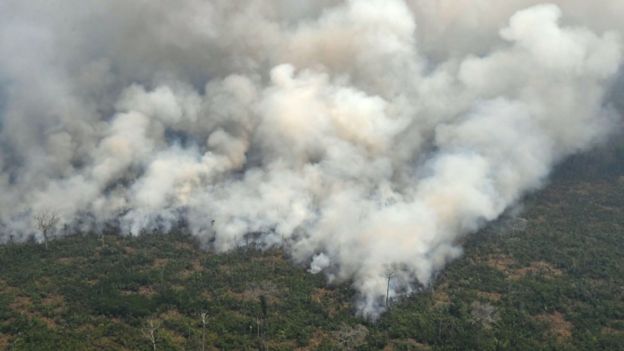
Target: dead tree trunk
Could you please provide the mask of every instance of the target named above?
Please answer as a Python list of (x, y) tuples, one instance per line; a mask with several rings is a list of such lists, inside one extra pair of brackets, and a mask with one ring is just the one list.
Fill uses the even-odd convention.
[(148, 320), (147, 326), (144, 331), (145, 335), (150, 341), (152, 346), (152, 350), (155, 351), (157, 350), (157, 330), (159, 329), (159, 325), (156, 321), (152, 320)]
[(205, 351), (205, 331), (207, 323), (207, 314), (206, 312), (202, 312), (201, 314), (202, 326), (202, 351)]
[(34, 217), (37, 227), (42, 233), (44, 240), (45, 249), (47, 250), (48, 248), (49, 235), (56, 226), (59, 221), (59, 217), (56, 213), (49, 211), (44, 211), (35, 215)]
[(391, 279), (392, 279), (394, 275), (394, 271), (390, 271), (386, 273), (387, 283), (387, 288), (385, 302), (385, 307), (388, 308), (389, 304), (389, 292)]

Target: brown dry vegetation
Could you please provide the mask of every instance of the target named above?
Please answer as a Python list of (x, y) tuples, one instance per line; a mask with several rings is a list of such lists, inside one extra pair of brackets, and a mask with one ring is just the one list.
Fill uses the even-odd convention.
[(433, 305), (435, 308), (439, 308), (447, 306), (450, 304), (450, 297), (446, 291), (442, 290), (437, 290), (433, 295)]
[(288, 292), (279, 288), (274, 284), (268, 281), (263, 281), (256, 285), (252, 285), (246, 289), (242, 292), (237, 293), (232, 291), (229, 292), (230, 297), (240, 301), (247, 301), (249, 302), (254, 301), (258, 301), (261, 296), (265, 296), (268, 303), (272, 304), (277, 303)]
[(313, 331), (307, 345), (305, 346), (298, 347), (293, 350), (298, 351), (310, 351), (317, 350), (319, 347), (323, 342), (325, 340), (329, 337), (327, 333), (321, 330), (317, 329), (317, 330)]
[(556, 338), (557, 341), (561, 343), (569, 339), (572, 335), (573, 326), (570, 322), (565, 319), (564, 315), (559, 312), (555, 312), (550, 314), (543, 314), (536, 316), (536, 320), (547, 323), (549, 330), (550, 335)]
[(501, 300), (502, 296), (502, 294), (494, 292), (478, 291), (477, 290), (477, 295), (482, 298), (483, 298), (492, 302), (498, 302)]
[(31, 309), (33, 304), (31, 298), (27, 296), (18, 296), (14, 298), (13, 302), (9, 304), (9, 307), (15, 311), (16, 312), (26, 314), (31, 314)]
[(495, 269), (504, 273), (508, 273), (513, 266), (517, 265), (517, 261), (513, 258), (505, 255), (499, 254), (501, 255), (496, 255), (485, 258), (485, 264), (489, 267)]
[(11, 342), (12, 338), (8, 335), (4, 335), (0, 334), (0, 350), (6, 350), (10, 349), (8, 348)]
[(549, 278), (557, 277), (562, 275), (564, 273), (559, 269), (555, 268), (554, 266), (547, 262), (543, 261), (534, 261), (527, 267), (520, 268), (512, 271), (509, 275), (511, 279), (515, 279), (515, 280), (523, 278), (529, 274), (538, 274), (544, 277)]
[(395, 340), (389, 344), (384, 347), (383, 351), (407, 350), (414, 351), (429, 351), (433, 349), (430, 346), (419, 342), (410, 338), (405, 339)]
[[(606, 181), (595, 185), (567, 180), (563, 183), (556, 181), (546, 189), (528, 198), (522, 216), (527, 222), (524, 231), (504, 229), (510, 226), (492, 226), (463, 239), (464, 255), (451, 263), (433, 282), (433, 286), (413, 296), (396, 298), (389, 310), (373, 323), (354, 315), (355, 294), (348, 281), (328, 287), (323, 275), (312, 275), (275, 249), (265, 252), (243, 248), (220, 254), (201, 250), (196, 240), (186, 234), (148, 235), (137, 237), (78, 235), (52, 241), (48, 251), (35, 242), (0, 246), (0, 350), (148, 350), (151, 346), (140, 329), (148, 319), (159, 319), (159, 350), (200, 350), (203, 330), (200, 313), (209, 313), (206, 328), (206, 350), (251, 350), (267, 348), (273, 350), (337, 350), (353, 348), (360, 350), (502, 350), (511, 348), (526, 350), (559, 348), (574, 350), (618, 350), (624, 345), (623, 259), (621, 233), (624, 228), (622, 180)], [(259, 320), (263, 326), (261, 336), (256, 325)]]
[(542, 260), (530, 262), (529, 265), (521, 266), (514, 258), (504, 255), (497, 255), (488, 257), (483, 262), (489, 267), (504, 273), (507, 278), (514, 280), (519, 280), (530, 274), (538, 274), (547, 278), (559, 277), (563, 274), (562, 270), (555, 267), (552, 264)]

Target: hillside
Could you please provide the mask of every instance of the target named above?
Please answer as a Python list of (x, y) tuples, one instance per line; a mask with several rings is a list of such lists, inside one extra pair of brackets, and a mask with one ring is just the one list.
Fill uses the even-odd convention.
[[(527, 198), (519, 217), (500, 220), (464, 241), (465, 253), (436, 278), (434, 286), (400, 301), (392, 301), (391, 309), (374, 323), (357, 317), (352, 306), (355, 292), (348, 285), (326, 286), (323, 276), (307, 273), (304, 267), (293, 266), (280, 250), (261, 252), (248, 248), (222, 255), (201, 250), (193, 238), (184, 234), (148, 234), (137, 237), (123, 237), (110, 233), (101, 237), (87, 234), (71, 236), (52, 241), (48, 250), (36, 242), (0, 246), (0, 350), (151, 350), (150, 328), (154, 333), (157, 350), (222, 350), (334, 350), (338, 349), (385, 350), (624, 350), (624, 172), (617, 157), (589, 154), (571, 159), (561, 166), (545, 189)], [(205, 313), (205, 328), (200, 313)]]

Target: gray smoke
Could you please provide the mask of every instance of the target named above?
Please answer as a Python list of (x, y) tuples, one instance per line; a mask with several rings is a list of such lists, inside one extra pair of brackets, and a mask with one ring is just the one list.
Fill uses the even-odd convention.
[(621, 63), (624, 4), (621, 0), (559, 0), (547, 5), (530, 0), (347, 0), (210, 0), (157, 1), (151, 0), (3, 0), (0, 9), (0, 242), (12, 235), (21, 240), (34, 233), (33, 213), (55, 211), (67, 227), (96, 231), (113, 222), (129, 235), (155, 229), (167, 231), (183, 219), (203, 242), (220, 252), (241, 246), (251, 239), (263, 247), (284, 246), (297, 262), (309, 264), (311, 273), (325, 273), (330, 282), (351, 281), (360, 296), (357, 303), (360, 313), (375, 318), (383, 309), (387, 273), (393, 270), (392, 295), (408, 293), (462, 252), (456, 241), (499, 216), (528, 192), (539, 188), (555, 163), (604, 139), (618, 123), (619, 116), (608, 99)]

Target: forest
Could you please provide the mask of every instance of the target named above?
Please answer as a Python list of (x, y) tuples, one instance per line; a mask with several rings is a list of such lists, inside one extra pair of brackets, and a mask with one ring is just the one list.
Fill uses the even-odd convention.
[(249, 246), (222, 255), (201, 248), (198, 242), (182, 229), (168, 233), (146, 233), (135, 237), (106, 233), (102, 235), (80, 233), (50, 240), (48, 247), (38, 242), (10, 243), (0, 247), (0, 350), (421, 350), (624, 350), (624, 241), (624, 148), (579, 155), (559, 166), (546, 188), (525, 198), (520, 211), (506, 215), (465, 239), (463, 257), (453, 262), (418, 293), (388, 301), (390, 309), (377, 320), (359, 318), (353, 305), (356, 293), (347, 282), (328, 285), (322, 274), (314, 275), (295, 265), (281, 249), (261, 251)]

